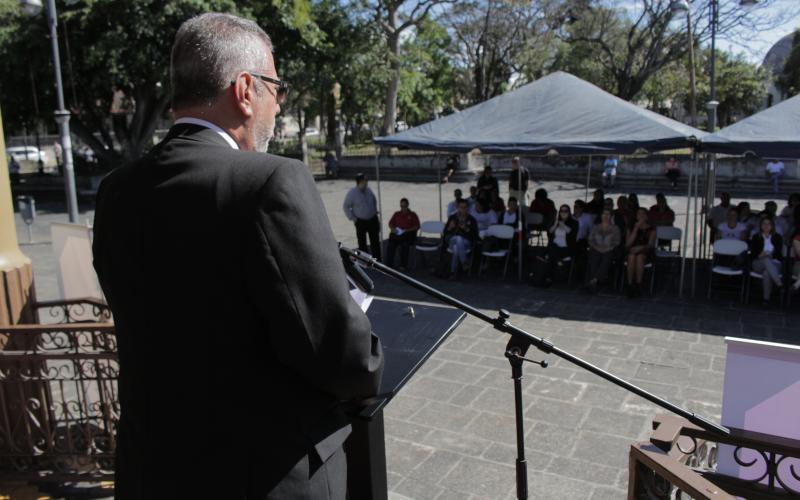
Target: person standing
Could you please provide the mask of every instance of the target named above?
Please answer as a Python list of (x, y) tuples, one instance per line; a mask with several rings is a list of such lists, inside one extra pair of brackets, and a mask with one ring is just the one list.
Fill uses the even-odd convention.
[(529, 174), (527, 168), (521, 165), (520, 158), (518, 157), (513, 157), (511, 162), (512, 168), (509, 178), (509, 197), (516, 198), (517, 202), (527, 206), (529, 202), (527, 193), (529, 181)]
[(613, 187), (617, 173), (618, 163), (618, 159), (612, 156), (605, 159), (603, 165), (603, 174), (602, 172), (603, 187)]
[(394, 259), (397, 246), (400, 246), (401, 253), (400, 264), (400, 269), (405, 270), (408, 264), (408, 259), (410, 248), (416, 241), (417, 232), (420, 228), (420, 222), (417, 214), (409, 209), (409, 200), (403, 197), (400, 201), (400, 210), (394, 213), (389, 222), (390, 233), (387, 245), (387, 265), (394, 267)]
[(773, 186), (773, 193), (779, 193), (779, 187), (780, 181), (783, 177), (785, 173), (785, 167), (783, 162), (779, 160), (770, 160), (767, 164), (765, 169), (767, 174), (771, 181)]
[[(380, 261), (381, 257), (380, 223), (377, 213), (377, 201), (375, 196), (368, 186), (368, 181), (363, 173), (358, 173), (355, 178), (356, 186), (347, 193), (343, 205), (343, 209), (347, 218), (355, 224), (358, 246), (360, 250), (367, 252)], [(367, 237), (368, 235), (371, 252), (367, 247)]]
[(489, 202), (493, 199), (493, 195), (499, 195), (499, 187), (498, 180), (493, 175), (493, 171), (491, 166), (488, 165), (484, 167), (482, 175), (478, 178), (477, 185), (478, 192), (476, 197), (479, 199), (483, 199)]
[(282, 498), (345, 499), (347, 467), (343, 444), (351, 432), (350, 421), (341, 402), (373, 397), (378, 392), (383, 368), (382, 348), (367, 318), (349, 294), (345, 271), (321, 198), (308, 168), (301, 162), (266, 153), (288, 85), (277, 77), (270, 38), (255, 22), (226, 14), (208, 13), (184, 21), (175, 36), (170, 63), (172, 108), (176, 121), (164, 139), (141, 158), (114, 170), (102, 181), (97, 196), (93, 244), (94, 266), (114, 317), (118, 345), (120, 418), (117, 432), (114, 495), (117, 500), (163, 500), (181, 498), (273, 499)]
[(675, 157), (670, 157), (668, 161), (665, 164), (664, 173), (670, 182), (673, 189), (677, 188), (677, 182), (681, 174), (680, 168), (678, 163)]

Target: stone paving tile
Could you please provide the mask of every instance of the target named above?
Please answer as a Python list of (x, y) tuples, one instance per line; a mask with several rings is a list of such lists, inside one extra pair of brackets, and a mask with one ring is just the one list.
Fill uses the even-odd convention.
[(528, 395), (544, 396), (548, 398), (573, 402), (577, 400), (587, 385), (582, 382), (575, 382), (538, 375), (533, 377), (528, 377), (531, 381), (526, 391)]
[(554, 474), (546, 472), (534, 472), (529, 475), (529, 499), (542, 500), (585, 499), (590, 495), (594, 485), (586, 482), (577, 480), (567, 476)]
[(627, 498), (627, 491), (625, 490), (605, 487), (598, 487), (593, 490), (591, 495), (590, 500), (621, 500)]
[(616, 468), (598, 464), (584, 460), (577, 460), (558, 456), (553, 458), (548, 467), (547, 471), (559, 475), (569, 477), (587, 482), (596, 485), (613, 486), (616, 482), (617, 476), (619, 471)]
[(407, 476), (410, 478), (427, 482), (431, 484), (436, 484), (452, 470), (463, 457), (462, 455), (445, 450), (436, 450), (433, 454), (411, 471)]
[(485, 368), (461, 363), (451, 362), (444, 362), (429, 374), (433, 377), (458, 382), (471, 384), (476, 382), (485, 375)]
[(419, 424), (425, 424), (442, 429), (453, 431), (460, 431), (465, 430), (474, 419), (479, 415), (478, 411), (451, 404), (432, 401), (429, 404), (422, 408), (410, 418), (410, 421)]
[(649, 430), (651, 419), (640, 415), (634, 415), (624, 412), (598, 408), (592, 408), (589, 412), (580, 428), (589, 431), (603, 432), (633, 439), (637, 439), (644, 431)]
[(405, 479), (392, 489), (394, 492), (411, 499), (434, 498), (444, 491), (441, 487), (439, 487), (432, 483), (415, 478), (410, 477)]
[[(437, 431), (427, 436), (424, 444), (437, 449), (447, 450), (467, 456), (479, 457), (491, 446), (492, 441), (464, 433), (458, 433), (446, 431)], [(513, 428), (509, 431), (513, 433)]]
[(578, 434), (575, 445), (571, 454), (571, 458), (588, 461), (602, 465), (620, 468), (626, 467), (628, 462), (628, 451), (633, 439), (615, 435), (592, 431), (584, 431), (580, 430)]
[(397, 439), (390, 436), (386, 440), (387, 469), (403, 476), (407, 476), (415, 467), (434, 453), (435, 449), (432, 447), (408, 441)]
[(579, 428), (587, 413), (587, 408), (575, 404), (571, 402), (553, 401), (543, 398), (536, 398), (528, 407), (525, 413), (525, 417), (532, 420), (543, 422), (572, 429)]
[[(493, 443), (483, 455), (482, 458), (503, 464), (516, 463), (517, 455), (517, 450), (515, 445), (506, 445), (498, 443)], [(531, 447), (529, 448), (526, 443), (525, 453), (529, 471), (537, 470), (542, 471), (546, 469), (553, 459), (553, 455), (539, 451)]]
[(440, 485), (449, 489), (466, 494), (482, 496), (489, 498), (503, 498), (510, 494), (515, 484), (515, 468), (510, 465), (503, 465), (488, 461), (466, 457), (461, 460), (447, 476), (440, 481)]

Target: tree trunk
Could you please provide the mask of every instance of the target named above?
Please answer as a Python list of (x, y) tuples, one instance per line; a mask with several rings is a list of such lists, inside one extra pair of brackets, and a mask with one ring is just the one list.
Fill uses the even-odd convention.
[[(398, 94), (400, 75), (400, 45), (399, 34), (396, 30), (387, 34), (387, 40), (390, 63), (390, 79), (387, 88), (384, 118), (382, 133), (385, 136), (393, 133), (396, 121), (397, 93)], [(398, 12), (395, 10), (389, 12), (389, 17), (388, 21), (393, 28), (397, 26), (398, 20)]]

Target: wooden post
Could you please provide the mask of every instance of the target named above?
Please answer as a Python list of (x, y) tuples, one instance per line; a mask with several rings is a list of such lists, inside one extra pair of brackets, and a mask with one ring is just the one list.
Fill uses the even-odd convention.
[(30, 259), (23, 254), (18, 247), (14, 216), (13, 202), (7, 163), (1, 112), (0, 113), (0, 325), (9, 325), (34, 322), (34, 312), (32, 304), (35, 300), (33, 280), (33, 273)]

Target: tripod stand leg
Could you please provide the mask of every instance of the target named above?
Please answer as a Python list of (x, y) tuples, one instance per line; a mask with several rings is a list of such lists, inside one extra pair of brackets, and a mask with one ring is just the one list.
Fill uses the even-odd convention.
[(517, 456), (516, 463), (517, 495), (518, 500), (523, 500), (528, 498), (527, 463), (525, 455), (525, 438), (523, 412), (522, 397), (522, 387), (521, 383), (522, 375), (522, 359), (518, 358), (509, 358), (512, 369), (512, 378), (514, 382), (516, 429)]

